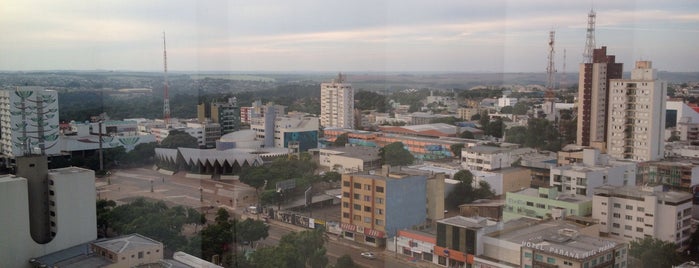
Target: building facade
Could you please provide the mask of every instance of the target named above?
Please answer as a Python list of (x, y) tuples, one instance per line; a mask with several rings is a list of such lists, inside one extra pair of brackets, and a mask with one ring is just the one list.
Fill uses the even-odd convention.
[(536, 189), (530, 188), (515, 192), (510, 192), (506, 193), (506, 199), (507, 203), (503, 215), (503, 222), (522, 217), (527, 217), (539, 219), (562, 219), (569, 215), (580, 216), (589, 216), (592, 212), (592, 199), (585, 196), (575, 196), (560, 194), (556, 188), (542, 188)]
[(437, 263), (442, 266), (449, 267), (473, 267), (474, 261), (474, 257), (483, 253), (483, 236), (488, 233), (498, 229), (498, 223), (482, 217), (470, 217), (456, 216), (437, 221), (437, 229), (436, 244), (434, 252), (437, 257)]
[(97, 239), (94, 175), (94, 171), (73, 167), (48, 170), (46, 156), (17, 157), (18, 175), (6, 175), (0, 176), (0, 211), (7, 216), (0, 217), (0, 242), (0, 264), (4, 267), (30, 267), (30, 259), (62, 250)]
[(602, 149), (606, 148), (606, 131), (608, 104), (609, 95), (608, 92), (610, 79), (619, 79), (622, 77), (623, 67), (623, 63), (615, 63), (615, 55), (607, 55), (606, 46), (598, 49), (594, 49), (592, 63), (580, 63), (579, 74), (577, 129), (577, 144), (581, 146), (592, 146)]
[(595, 189), (593, 200), (593, 212), (592, 216), (600, 221), (600, 234), (629, 241), (646, 237), (652, 237), (681, 246), (688, 245), (691, 232), (692, 194), (684, 192), (663, 192), (661, 187), (613, 186), (605, 185)]
[(31, 154), (57, 155), (61, 153), (57, 146), (59, 135), (59, 115), (58, 96), (56, 91), (35, 87), (21, 87), (14, 90), (8, 90), (0, 91), (0, 152), (6, 157), (11, 158)]
[(614, 185), (618, 186), (631, 185), (636, 185), (636, 179), (637, 165), (633, 162), (611, 160), (607, 155), (600, 155), (598, 149), (583, 149), (583, 161), (565, 166), (552, 167), (550, 173), (550, 185), (557, 188), (558, 192), (574, 195), (583, 195), (588, 197), (592, 197), (594, 193), (593, 189), (603, 185)]
[(637, 181), (643, 184), (647, 184), (656, 185), (660, 184), (673, 190), (679, 191), (690, 192), (693, 186), (699, 185), (699, 166), (695, 162), (682, 159), (675, 161), (652, 161), (639, 163), (638, 170)]
[(354, 129), (354, 91), (350, 83), (346, 83), (344, 75), (339, 74), (337, 79), (335, 79), (330, 83), (321, 83), (321, 109), (320, 124), (327, 129), (328, 127)]
[(629, 159), (637, 161), (651, 161), (661, 159), (664, 155), (666, 108), (667, 86), (666, 82), (657, 79), (657, 74), (650, 61), (637, 61), (634, 71), (632, 70), (630, 79), (610, 79), (607, 138), (608, 146), (607, 154), (619, 159)]
[(397, 230), (407, 228), (424, 223), (427, 217), (426, 207), (427, 203), (426, 185), (427, 173), (410, 172), (401, 170), (392, 170), (386, 165), (379, 174), (365, 174), (355, 173), (342, 175), (341, 222), (342, 236), (347, 239), (377, 247), (385, 245), (387, 236), (396, 236)]

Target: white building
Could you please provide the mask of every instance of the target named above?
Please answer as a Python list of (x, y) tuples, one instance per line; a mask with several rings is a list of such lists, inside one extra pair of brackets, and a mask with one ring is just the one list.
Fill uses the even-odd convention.
[(319, 149), (319, 165), (325, 167), (342, 174), (379, 168), (381, 165), (381, 159), (378, 154), (379, 153), (379, 149), (375, 147), (357, 146), (358, 147), (349, 146), (345, 147), (331, 148), (323, 148)]
[(291, 112), (286, 115), (277, 113), (275, 109), (269, 108), (263, 117), (251, 119), (251, 129), (255, 131), (256, 139), (263, 142), (264, 147), (269, 148), (288, 148), (289, 142), (299, 142), (299, 147), (300, 151), (306, 151), (312, 148), (317, 148), (319, 125), (318, 117), (303, 113), (299, 113)]
[(614, 79), (610, 80), (609, 102), (607, 136), (607, 153), (618, 159), (629, 159), (637, 161), (651, 161), (661, 159), (664, 154), (664, 137), (666, 106), (667, 86), (666, 82), (657, 80), (657, 74), (650, 61), (637, 61), (636, 68), (632, 71), (630, 79)]
[(510, 98), (506, 96), (502, 96), (504, 97), (498, 98), (498, 108), (501, 109), (504, 107), (509, 106), (514, 107), (518, 101), (518, 99), (516, 98)]
[(461, 158), (461, 164), (464, 169), (468, 169), (472, 171), (490, 171), (509, 167), (521, 157), (527, 154), (535, 152), (535, 150), (530, 148), (520, 148), (516, 149), (510, 148), (481, 145), (475, 145), (477, 146), (467, 147), (462, 149)]
[(637, 165), (633, 162), (612, 160), (608, 155), (600, 155), (598, 150), (594, 149), (584, 149), (582, 163), (576, 163), (568, 165), (550, 168), (550, 185), (557, 188), (560, 193), (583, 195), (588, 197), (592, 197), (594, 188), (604, 185), (612, 185), (616, 186), (635, 185), (636, 181)]
[(0, 122), (1, 127), (0, 134), (0, 152), (5, 156), (10, 158), (32, 153), (37, 153), (47, 155), (57, 155), (61, 152), (56, 146), (59, 136), (58, 96), (56, 91), (35, 87), (22, 87), (15, 90), (8, 90), (0, 91)]
[(171, 128), (158, 128), (154, 127), (149, 130), (151, 130), (151, 134), (155, 136), (156, 141), (159, 143), (169, 136), (172, 131), (179, 131), (184, 132), (188, 134), (196, 139), (199, 146), (202, 147), (206, 146), (205, 128), (196, 126), (189, 127), (180, 125), (181, 126), (174, 126)]
[[(0, 266), (5, 267), (30, 267), (29, 259), (38, 257), (91, 241), (97, 238), (95, 197), (96, 191), (93, 171), (74, 167), (58, 169), (48, 171), (45, 157), (33, 156), (30, 160), (25, 162), (23, 158), (17, 158), (18, 171), (22, 169), (30, 169), (27, 173), (35, 173), (39, 176), (24, 176), (6, 175), (0, 176), (0, 210), (4, 214), (0, 219)], [(30, 199), (45, 199), (46, 204), (34, 204)], [(44, 184), (38, 188), (32, 187), (37, 183), (45, 180), (48, 185)], [(39, 205), (41, 209), (32, 209)], [(44, 160), (33, 161), (39, 158)]]
[(335, 79), (330, 83), (321, 83), (321, 109), (320, 124), (326, 128), (330, 127), (354, 129), (354, 91), (350, 83), (345, 83), (345, 75), (339, 74), (337, 79)]
[(593, 210), (592, 217), (600, 221), (600, 233), (605, 235), (630, 241), (648, 236), (683, 246), (688, 245), (691, 232), (692, 194), (685, 192), (662, 192), (662, 186), (655, 187), (619, 186), (606, 185), (596, 188), (593, 198)]

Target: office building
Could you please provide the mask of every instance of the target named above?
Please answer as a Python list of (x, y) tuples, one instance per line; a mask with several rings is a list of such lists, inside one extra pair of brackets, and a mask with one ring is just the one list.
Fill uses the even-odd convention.
[(692, 187), (699, 185), (699, 166), (697, 162), (690, 159), (672, 159), (672, 161), (662, 160), (664, 161), (655, 161), (643, 162), (638, 164), (638, 180), (640, 184), (661, 185), (672, 190), (686, 192), (691, 192)]
[(57, 92), (53, 90), (48, 90), (38, 87), (20, 87), (15, 90), (6, 90), (0, 91), (0, 153), (7, 159), (30, 154), (57, 155), (61, 153), (57, 145), (59, 137), (59, 110)]
[(598, 49), (594, 49), (592, 63), (580, 63), (579, 74), (577, 129), (577, 144), (581, 146), (591, 146), (603, 150), (606, 148), (606, 130), (609, 93), (608, 92), (610, 79), (619, 79), (622, 77), (623, 67), (623, 63), (615, 63), (615, 55), (607, 55), (606, 46)]
[(226, 102), (212, 102), (208, 105), (202, 103), (197, 106), (198, 121), (201, 123), (205, 123), (209, 119), (214, 123), (219, 124), (221, 129), (221, 135), (223, 135), (236, 131), (240, 129), (242, 112), (240, 107), (238, 106), (236, 97), (232, 97)]
[(346, 147), (324, 148), (319, 149), (319, 164), (320, 166), (329, 168), (341, 174), (367, 170), (372, 170), (381, 167), (381, 159), (379, 156), (379, 149), (375, 147), (355, 146), (344, 146)]
[(473, 171), (491, 171), (509, 167), (511, 167), (513, 163), (525, 156), (537, 152), (533, 149), (529, 148), (513, 148), (482, 145), (475, 145), (477, 146), (466, 147), (462, 149), (461, 156), (461, 163), (463, 168)]
[(631, 73), (631, 79), (611, 79), (609, 88), (607, 140), (608, 144), (607, 153), (618, 159), (628, 159), (638, 161), (652, 161), (661, 159), (664, 155), (666, 109), (667, 83), (657, 79), (657, 74), (650, 61), (638, 61)]
[(437, 228), (436, 245), (434, 248), (434, 254), (437, 255), (437, 264), (448, 267), (471, 267), (474, 263), (474, 257), (483, 253), (484, 246), (482, 237), (486, 234), (497, 230), (503, 226), (497, 222), (481, 217), (471, 217), (455, 216), (437, 221)]
[(329, 83), (321, 83), (321, 109), (320, 124), (325, 128), (339, 128), (354, 129), (354, 91), (351, 84), (345, 82), (345, 76), (339, 73), (338, 78)]
[(263, 117), (255, 118), (251, 121), (251, 129), (255, 131), (257, 139), (263, 141), (264, 148), (289, 148), (289, 143), (298, 143), (298, 150), (303, 151), (307, 151), (308, 149), (317, 148), (318, 142), (319, 123), (317, 117), (302, 113), (290, 113), (285, 115), (277, 113), (277, 105), (268, 105)]
[(646, 237), (652, 237), (681, 246), (688, 245), (691, 232), (692, 194), (686, 192), (662, 191), (662, 186), (651, 187), (643, 186), (616, 186), (606, 185), (596, 188), (593, 198), (593, 212), (592, 217), (600, 221), (600, 234), (629, 241)]
[(377, 247), (386, 245), (386, 237), (396, 235), (397, 230), (403, 229), (422, 224), (427, 220), (427, 179), (429, 172), (417, 172), (398, 169), (392, 170), (389, 166), (385, 166), (375, 174), (367, 174), (355, 173), (342, 175), (341, 221), (342, 237), (361, 243)]

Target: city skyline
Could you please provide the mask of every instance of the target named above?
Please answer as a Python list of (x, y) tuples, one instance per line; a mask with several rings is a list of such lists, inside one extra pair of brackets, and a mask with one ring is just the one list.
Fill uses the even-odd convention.
[(534, 1), (490, 1), (479, 3), (460, 1), (442, 1), (438, 6), (425, 1), (352, 2), (351, 6), (340, 2), (298, 1), (267, 1), (202, 3), (194, 1), (149, 1), (145, 3), (135, 1), (88, 3), (77, 1), (60, 2), (8, 1), (0, 4), (0, 33), (4, 36), (0, 48), (4, 53), (0, 61), (0, 70), (117, 70), (162, 71), (162, 31), (166, 32), (168, 41), (168, 69), (175, 71), (371, 71), (404, 72), (418, 71), (451, 72), (545, 72), (549, 30), (556, 30), (556, 65), (559, 73), (563, 71), (563, 49), (567, 50), (566, 73), (574, 73), (582, 60), (587, 14), (592, 7), (597, 13), (596, 46), (607, 46), (620, 62), (630, 64), (638, 60), (652, 60), (659, 71), (699, 71), (694, 44), (699, 41), (699, 7), (692, 1), (616, 1), (609, 3), (580, 1), (575, 3), (538, 0)]

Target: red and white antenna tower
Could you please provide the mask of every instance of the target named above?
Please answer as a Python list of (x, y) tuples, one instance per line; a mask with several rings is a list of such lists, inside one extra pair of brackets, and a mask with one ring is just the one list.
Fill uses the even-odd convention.
[(167, 60), (166, 41), (165, 32), (163, 32), (163, 46), (164, 50), (163, 51), (164, 73), (164, 98), (163, 115), (166, 126), (169, 125), (170, 121), (170, 107), (169, 102), (168, 87), (167, 64)]
[(555, 77), (556, 71), (554, 59), (555, 55), (555, 31), (549, 31), (549, 51), (548, 56), (547, 77), (547, 83), (546, 87), (548, 91), (552, 91), (555, 87)]
[(588, 23), (587, 28), (586, 41), (585, 50), (583, 56), (583, 63), (593, 63), (593, 53), (595, 46), (595, 25), (596, 15), (595, 10), (591, 9), (588, 15)]

